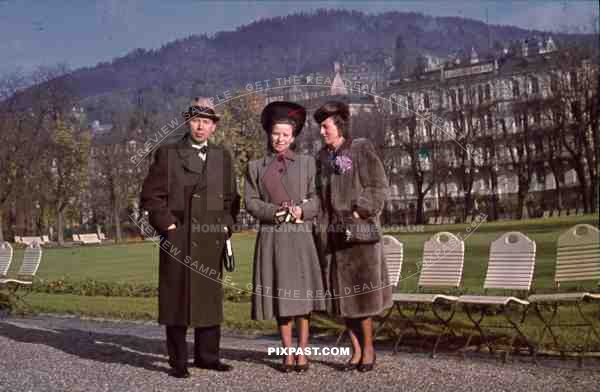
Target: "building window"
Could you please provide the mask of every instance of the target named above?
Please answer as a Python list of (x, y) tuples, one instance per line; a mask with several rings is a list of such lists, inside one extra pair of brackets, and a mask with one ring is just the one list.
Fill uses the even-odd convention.
[(578, 82), (577, 75), (576, 71), (571, 71), (569, 75), (570, 77), (570, 83), (571, 87), (573, 90), (577, 90)]
[(487, 101), (491, 101), (491, 88), (489, 84), (486, 84), (485, 89), (485, 98)]
[(457, 107), (457, 103), (456, 90), (452, 89), (450, 91), (450, 99), (452, 104), (452, 108), (456, 108)]
[(517, 98), (520, 96), (520, 92), (518, 80), (513, 80), (512, 83), (513, 98)]
[(462, 107), (464, 104), (464, 90), (461, 88), (459, 88), (458, 97), (458, 101), (460, 106)]
[(555, 74), (551, 74), (550, 81), (550, 88), (552, 92), (553, 93), (557, 93), (559, 88), (559, 83), (558, 76)]
[(575, 102), (571, 102), (571, 108), (572, 116), (574, 121), (579, 122), (581, 119), (581, 115), (579, 105), (577, 101), (573, 101)]
[(423, 94), (423, 101), (425, 109), (427, 109), (431, 108), (430, 98), (428, 94)]
[(531, 81), (532, 94), (539, 94), (539, 83), (537, 78), (532, 76)]
[(409, 95), (407, 98), (407, 100), (408, 110), (414, 113), (415, 108), (414, 106), (414, 102), (412, 96)]
[(478, 88), (478, 99), (479, 103), (483, 103), (484, 96), (483, 93), (483, 89), (482, 85), (479, 85)]

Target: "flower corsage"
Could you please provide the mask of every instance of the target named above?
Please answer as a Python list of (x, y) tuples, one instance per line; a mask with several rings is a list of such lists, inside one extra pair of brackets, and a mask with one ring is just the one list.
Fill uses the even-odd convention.
[(351, 172), (353, 165), (351, 158), (345, 155), (337, 155), (333, 163), (336, 173), (341, 174), (346, 174), (350, 172)]

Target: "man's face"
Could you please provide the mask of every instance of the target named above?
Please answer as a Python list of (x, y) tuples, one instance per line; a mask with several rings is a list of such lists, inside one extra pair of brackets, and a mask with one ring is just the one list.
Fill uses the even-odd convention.
[(329, 117), (320, 124), (320, 133), (323, 138), (325, 144), (330, 147), (337, 147), (341, 143), (342, 137), (341, 133), (337, 127), (334, 122), (333, 117)]
[(293, 131), (292, 125), (288, 124), (283, 124), (279, 123), (274, 125), (271, 134), (271, 144), (273, 149), (276, 153), (280, 153), (286, 151), (294, 140)]
[(197, 142), (203, 142), (207, 140), (214, 132), (216, 128), (216, 123), (212, 119), (201, 117), (194, 117), (188, 121), (190, 132), (191, 137)]

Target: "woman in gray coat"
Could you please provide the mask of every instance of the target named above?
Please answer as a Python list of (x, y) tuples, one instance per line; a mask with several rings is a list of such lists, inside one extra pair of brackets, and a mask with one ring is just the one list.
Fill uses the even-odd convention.
[[(310, 312), (325, 310), (322, 276), (318, 255), (314, 241), (312, 220), (319, 214), (320, 204), (315, 189), (316, 166), (314, 158), (294, 152), (295, 147), (294, 140), (304, 125), (306, 112), (302, 106), (289, 102), (273, 102), (265, 107), (261, 116), (262, 126), (268, 134), (268, 153), (264, 158), (249, 162), (245, 185), (245, 204), (247, 211), (259, 220), (260, 228), (255, 245), (252, 308), (253, 320), (277, 319), (283, 346), (287, 348), (292, 348), (292, 323), (295, 318), (297, 323), (299, 348), (305, 349), (308, 344)], [(300, 353), (295, 360), (293, 355), (286, 355), (282, 370), (288, 372), (294, 369), (300, 372), (308, 369), (307, 358)]]
[[(325, 104), (315, 112), (314, 117), (320, 128), (325, 145), (319, 153), (317, 163), (317, 182), (322, 205), (321, 223), (328, 228), (321, 232), (321, 241), (326, 267), (327, 292), (331, 292), (330, 311), (334, 316), (344, 317), (350, 334), (353, 347), (353, 356), (343, 370), (371, 371), (375, 362), (372, 334), (372, 317), (392, 306), (392, 289), (388, 282), (386, 265), (378, 233), (380, 229), (379, 217), (387, 194), (387, 181), (383, 166), (370, 141), (363, 139), (351, 139), (348, 132), (350, 116), (348, 106), (341, 102), (332, 101)], [(361, 227), (361, 241), (349, 237), (353, 230), (347, 231), (347, 227)], [(369, 236), (369, 232), (378, 235)]]

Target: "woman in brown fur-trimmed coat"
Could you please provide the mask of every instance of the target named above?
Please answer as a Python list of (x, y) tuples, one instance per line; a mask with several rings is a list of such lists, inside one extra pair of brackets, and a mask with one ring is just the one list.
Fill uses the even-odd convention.
[(343, 317), (351, 337), (353, 352), (351, 360), (342, 368), (346, 371), (352, 370), (367, 371), (372, 370), (375, 360), (372, 332), (372, 317), (392, 306), (392, 289), (388, 282), (382, 243), (347, 243), (342, 224), (351, 221), (380, 226), (379, 219), (387, 193), (387, 181), (383, 166), (370, 141), (363, 139), (352, 139), (348, 133), (350, 112), (346, 104), (333, 101), (325, 104), (315, 112), (314, 119), (319, 124), (325, 147), (319, 151), (317, 162), (318, 186), (322, 207), (320, 245), (328, 291), (331, 295), (328, 309), (332, 315)]

